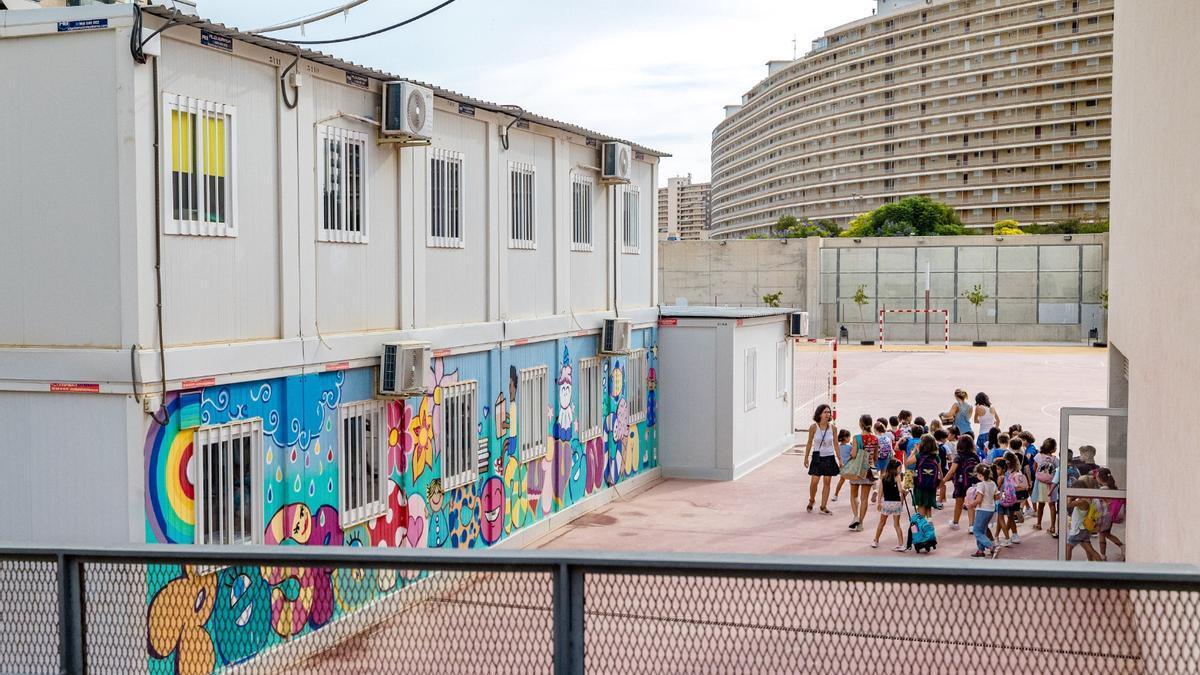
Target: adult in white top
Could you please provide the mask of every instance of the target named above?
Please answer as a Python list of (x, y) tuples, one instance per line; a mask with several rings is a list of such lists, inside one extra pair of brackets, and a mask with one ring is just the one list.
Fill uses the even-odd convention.
[(1000, 424), (1000, 419), (993, 406), (987, 394), (983, 392), (978, 392), (975, 398), (974, 422), (978, 424), (978, 433), (976, 439), (977, 452), (981, 458), (986, 458), (987, 450), (993, 445), (990, 441), (990, 435), (993, 429), (997, 429)]

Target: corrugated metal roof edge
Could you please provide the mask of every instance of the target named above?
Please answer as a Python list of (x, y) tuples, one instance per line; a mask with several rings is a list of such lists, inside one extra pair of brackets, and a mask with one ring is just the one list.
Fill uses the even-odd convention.
[[(503, 109), (500, 104), (474, 98), (461, 93), (357, 64), (320, 52), (301, 47), (300, 52), (301, 57), (327, 66), (339, 68), (355, 74), (385, 81), (405, 79), (429, 88), (439, 97), (494, 112), (512, 115), (511, 111)], [(161, 5), (149, 5), (142, 8), (146, 13), (166, 19), (176, 18), (182, 15), (189, 18), (188, 24), (197, 27), (291, 56), (295, 55), (294, 47), (288, 43), (245, 32)], [(613, 141), (627, 143), (636, 151), (659, 158), (671, 157), (670, 154), (640, 145), (631, 141), (607, 135), (572, 124), (545, 117), (526, 111), (523, 120), (602, 141)]]

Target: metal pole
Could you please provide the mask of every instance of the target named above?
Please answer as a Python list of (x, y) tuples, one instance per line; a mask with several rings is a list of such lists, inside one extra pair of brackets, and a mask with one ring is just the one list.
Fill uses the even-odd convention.
[(925, 311), (924, 316), (924, 344), (929, 346), (929, 323), (931, 304), (931, 265), (927, 261), (925, 273), (924, 306)]
[(60, 673), (71, 674), (84, 673), (83, 596), (81, 566), (78, 560), (66, 554), (57, 555), (58, 574)]
[(574, 565), (563, 563), (558, 566), (554, 574), (553, 614), (554, 618), (554, 672), (558, 675), (581, 675), (584, 671), (584, 621), (583, 617), (584, 599), (584, 575), (581, 569)]

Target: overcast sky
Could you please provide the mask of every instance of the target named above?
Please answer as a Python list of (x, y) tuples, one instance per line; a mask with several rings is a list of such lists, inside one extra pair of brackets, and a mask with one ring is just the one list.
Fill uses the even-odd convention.
[[(766, 74), (765, 61), (791, 58), (794, 38), (801, 56), (826, 29), (870, 15), (875, 0), (608, 0), (600, 3), (577, 0), (459, 0), (415, 24), (375, 37), (344, 44), (317, 47), (342, 58), (494, 102), (518, 104), (535, 113), (636, 142), (674, 155), (662, 162), (660, 185), (668, 176), (690, 173), (698, 182), (709, 179), (711, 130), (723, 117), (722, 106), (739, 102), (741, 95)], [(247, 31), (341, 4), (340, 0), (197, 0), (202, 16)], [(372, 0), (350, 12), (306, 28), (307, 39), (348, 35), (392, 24), (437, 4), (437, 0)], [(298, 30), (277, 34), (300, 39)]]

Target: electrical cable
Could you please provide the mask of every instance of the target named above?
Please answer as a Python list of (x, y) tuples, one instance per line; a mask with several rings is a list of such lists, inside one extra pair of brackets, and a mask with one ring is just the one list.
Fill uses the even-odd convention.
[(131, 55), (135, 62), (142, 64), (148, 62), (143, 48), (150, 40), (172, 27), (180, 25), (188, 25), (199, 22), (198, 18), (186, 21), (179, 19), (183, 14), (177, 8), (172, 11), (176, 14), (162, 26), (143, 38), (142, 39), (143, 13), (139, 5), (133, 3), (134, 13), (134, 18), (130, 36), (130, 47)]
[(439, 4), (423, 12), (398, 23), (365, 33), (341, 38), (321, 40), (292, 40), (281, 38), (269, 38), (277, 41), (297, 45), (321, 45), (342, 43), (375, 36), (410, 24), (427, 16), (451, 4), (457, 0), (445, 0)]
[(286, 82), (289, 72), (296, 68), (301, 57), (301, 48), (296, 46), (296, 56), (293, 62), (286, 68), (282, 72), (280, 76), (280, 83), (281, 95), (285, 106), (290, 110), (294, 109), (298, 106), (299, 92), (298, 87), (294, 99), (289, 102)]
[(345, 12), (370, 0), (350, 0), (336, 7), (326, 10), (314, 12), (285, 22), (258, 29), (248, 31), (249, 33), (258, 34), (278, 31), (299, 26), (303, 29), (304, 25), (317, 22), (339, 13)]
[[(160, 371), (160, 392), (161, 400), (160, 407), (152, 413), (153, 420), (165, 428), (169, 421), (169, 415), (166, 410), (165, 400), (167, 391), (166, 384), (163, 296), (162, 287), (162, 242), (161, 167), (161, 153), (159, 145), (160, 131), (159, 115), (152, 115), (154, 126), (153, 132), (155, 141), (154, 156), (154, 220), (155, 226), (154, 259), (159, 367)], [(152, 82), (154, 101), (159, 98), (159, 81), (158, 58), (152, 64)]]

